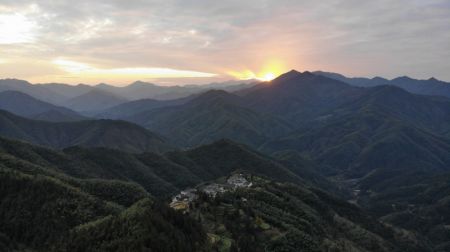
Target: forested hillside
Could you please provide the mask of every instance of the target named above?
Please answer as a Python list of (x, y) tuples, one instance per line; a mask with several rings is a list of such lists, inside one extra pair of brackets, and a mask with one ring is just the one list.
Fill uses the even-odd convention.
[(124, 121), (102, 120), (89, 120), (70, 122), (52, 122), (29, 119), (17, 116), (8, 112), (0, 110), (0, 136), (27, 141), (32, 143), (50, 147), (60, 149), (75, 145), (89, 147), (108, 147), (133, 152), (141, 152), (145, 151), (164, 152), (174, 148), (160, 136), (134, 124)]
[[(211, 251), (220, 247), (224, 251), (263, 251), (263, 243), (269, 251), (296, 251), (300, 248), (310, 251), (325, 251), (329, 248), (339, 251), (346, 251), (350, 247), (362, 252), (366, 249), (377, 251), (389, 251), (409, 248), (413, 251), (423, 251), (425, 240), (419, 236), (402, 237), (399, 230), (389, 228), (358, 208), (306, 184), (290, 170), (259, 154), (229, 142), (221, 142), (182, 153), (172, 153), (166, 157), (150, 154), (128, 154), (110, 150), (112, 161), (97, 155), (108, 153), (107, 149), (84, 149), (72, 148), (62, 152), (58, 152), (15, 141), (1, 139), (0, 192), (0, 232), (2, 236), (2, 249), (49, 251), (118, 251), (141, 250), (170, 251)], [(162, 201), (160, 187), (164, 188), (164, 183), (158, 184), (158, 179), (151, 180), (151, 176), (143, 172), (150, 168), (162, 178), (172, 177), (173, 191), (168, 187), (166, 193), (174, 194), (178, 189), (227, 176), (237, 170), (271, 177), (279, 181), (290, 181), (296, 184), (286, 184), (251, 176), (254, 184), (251, 188), (221, 195), (216, 198), (203, 197), (187, 215), (172, 210)], [(194, 179), (189, 183), (176, 176), (187, 176), (172, 169), (176, 167), (181, 171), (189, 172)], [(134, 169), (120, 169), (121, 165), (130, 165), (131, 159), (142, 164), (133, 164)], [(174, 159), (172, 167), (161, 162), (166, 161)], [(360, 233), (363, 237), (355, 238), (354, 233)], [(336, 236), (337, 231), (345, 235)], [(227, 164), (225, 160), (235, 160)], [(33, 212), (38, 214), (24, 214)]]

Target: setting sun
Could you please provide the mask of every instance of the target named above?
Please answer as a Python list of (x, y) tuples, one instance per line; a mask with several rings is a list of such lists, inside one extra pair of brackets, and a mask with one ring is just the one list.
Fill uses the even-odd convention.
[(270, 81), (276, 78), (276, 75), (274, 73), (268, 72), (270, 73), (263, 74), (265, 75), (257, 79), (264, 81)]
[(252, 79), (256, 79), (262, 81), (271, 81), (284, 72), (286, 72), (288, 68), (286, 67), (285, 66), (284, 62), (281, 60), (272, 59), (265, 62), (260, 69), (255, 71), (250, 69), (239, 71), (228, 71), (227, 74), (241, 80)]

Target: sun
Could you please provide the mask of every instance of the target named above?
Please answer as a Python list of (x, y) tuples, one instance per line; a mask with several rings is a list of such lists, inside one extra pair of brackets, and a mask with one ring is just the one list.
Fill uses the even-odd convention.
[(274, 60), (269, 60), (263, 63), (257, 70), (248, 68), (239, 71), (233, 70), (225, 72), (229, 75), (241, 80), (247, 80), (254, 79), (265, 82), (269, 82), (275, 79), (280, 75), (285, 72), (287, 68), (285, 66), (284, 62), (280, 60)]
[(263, 81), (270, 81), (276, 78), (276, 75), (274, 73), (270, 72), (266, 73), (261, 77), (257, 79), (259, 79)]
[(27, 16), (19, 14), (0, 14), (0, 31), (2, 31), (0, 35), (0, 44), (11, 44), (30, 43), (34, 41), (35, 37), (35, 31), (37, 28), (36, 24), (27, 17)]

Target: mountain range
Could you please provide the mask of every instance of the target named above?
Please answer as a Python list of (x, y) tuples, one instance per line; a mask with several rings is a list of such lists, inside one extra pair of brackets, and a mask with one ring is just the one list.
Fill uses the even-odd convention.
[(212, 142), (222, 138), (226, 138), (245, 143), (254, 146), (258, 146), (273, 137), (279, 136), (292, 129), (290, 124), (272, 115), (257, 112), (240, 105), (241, 101), (241, 97), (222, 91), (208, 91), (186, 103), (176, 106), (170, 106), (149, 110), (123, 119), (133, 122), (160, 133), (169, 138), (175, 143), (180, 146), (194, 146)]
[[(449, 232), (450, 134), (450, 100), (446, 92), (449, 84), (433, 79), (421, 81), (403, 77), (390, 80), (379, 78), (348, 78), (338, 74), (323, 72), (300, 72), (292, 70), (269, 82), (228, 83), (199, 86), (166, 87), (140, 82), (121, 88), (100, 84), (96, 86), (52, 84), (33, 85), (17, 80), (0, 80), (0, 133), (0, 147), (0, 177), (5, 184), (3, 196), (10, 204), (0, 221), (0, 248), (7, 246), (35, 249), (56, 248), (84, 250), (94, 244), (98, 250), (115, 249), (125, 245), (134, 227), (142, 234), (142, 242), (148, 242), (148, 235), (160, 232), (180, 239), (180, 244), (173, 244), (174, 249), (184, 247), (192, 251), (262, 251), (263, 247), (276, 251), (295, 251), (299, 248), (309, 251), (447, 251), (450, 246)], [(7, 218), (19, 218), (13, 211), (28, 203), (14, 200), (13, 191), (18, 190), (21, 198), (29, 193), (26, 188), (35, 188), (37, 193), (47, 187), (54, 188), (55, 195), (37, 197), (36, 206), (44, 207), (45, 203), (66, 202), (61, 209), (70, 209), (71, 204), (87, 203), (77, 210), (67, 210), (74, 222), (62, 222), (63, 240), (39, 236), (34, 243), (31, 237), (42, 229), (33, 229), (25, 237), (18, 234), (22, 224), (9, 223)], [(234, 173), (243, 173), (253, 182), (254, 187), (222, 194), (215, 198), (202, 195), (191, 203), (191, 211), (181, 215), (166, 208), (167, 198), (184, 189), (217, 183)], [(150, 229), (138, 223), (156, 224), (157, 219), (145, 219), (143, 212), (160, 217), (160, 226), (167, 226), (168, 230)], [(124, 232), (106, 236), (101, 232), (111, 232), (110, 227), (116, 227)], [(161, 250), (169, 246), (157, 242), (152, 244)], [(52, 223), (44, 223), (43, 228), (53, 228)], [(105, 243), (96, 243), (101, 238)]]
[[(293, 70), (268, 83), (262, 83), (231, 93), (221, 90), (213, 90), (179, 99), (165, 101), (146, 99), (123, 103), (98, 113), (96, 117), (120, 119), (138, 124), (162, 136), (175, 146), (183, 148), (207, 144), (224, 138), (243, 143), (275, 156), (278, 152), (295, 151), (318, 164), (325, 176), (340, 174), (345, 179), (365, 178), (359, 182), (369, 189), (365, 182), (374, 185), (385, 177), (376, 172), (381, 164), (392, 173), (392, 165), (400, 176), (405, 170), (413, 171), (410, 163), (418, 163), (414, 169), (426, 169), (432, 171), (444, 171), (450, 161), (446, 158), (450, 128), (450, 100), (446, 98), (413, 94), (392, 85), (385, 85), (367, 88), (355, 87), (341, 81), (308, 72), (301, 73)], [(133, 138), (127, 133), (123, 133), (126, 140), (108, 137), (111, 141), (87, 146), (103, 146), (119, 148), (124, 145), (130, 146), (129, 151), (145, 151), (150, 150), (146, 143), (131, 144)], [(24, 133), (5, 129), (3, 135), (31, 141), (35, 143), (53, 146), (50, 140), (37, 140), (29, 135), (29, 130)], [(91, 141), (80, 141), (77, 136), (55, 147), (60, 148)], [(399, 149), (394, 156), (378, 154), (389, 151), (383, 149), (385, 145), (395, 145)], [(102, 125), (101, 130), (119, 122), (112, 121), (92, 121), (88, 123)], [(85, 108), (94, 107), (99, 108), (103, 100), (90, 97), (96, 105), (80, 102)], [(410, 159), (398, 164), (397, 156), (406, 156), (413, 155), (418, 160)], [(115, 97), (101, 91), (92, 91), (84, 96), (99, 92), (109, 98)], [(124, 126), (119, 132), (130, 132)], [(433, 155), (426, 154), (431, 150)]]
[(59, 83), (37, 84), (32, 84), (26, 81), (14, 79), (2, 79), (0, 82), (0, 92), (5, 91), (18, 91), (29, 95), (42, 101), (69, 108), (76, 111), (94, 113), (120, 104), (127, 101), (132, 101), (144, 99), (153, 99), (164, 100), (177, 99), (208, 90), (218, 88), (225, 90), (233, 91), (245, 88), (254, 85), (258, 82), (254, 80), (232, 81), (199, 85), (171, 86), (161, 86), (146, 82), (138, 81), (123, 87), (114, 86), (103, 83), (93, 86), (83, 84), (71, 85)]
[(338, 80), (349, 84), (354, 86), (367, 87), (371, 87), (383, 85), (390, 85), (399, 87), (409, 92), (417, 94), (428, 95), (441, 96), (450, 97), (450, 83), (448, 82), (442, 81), (432, 77), (426, 80), (420, 80), (411, 78), (407, 76), (398, 77), (390, 80), (380, 77), (368, 78), (358, 77), (354, 78), (350, 78), (340, 74), (320, 71), (316, 71), (315, 74)]

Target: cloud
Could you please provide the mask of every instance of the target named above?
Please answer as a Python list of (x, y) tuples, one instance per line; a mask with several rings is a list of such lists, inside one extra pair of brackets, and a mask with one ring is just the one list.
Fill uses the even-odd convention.
[(6, 14), (0, 15), (0, 44), (9, 44), (26, 43), (30, 43), (34, 42), (35, 38), (35, 30), (37, 25), (22, 14), (15, 13), (13, 14)]
[(121, 68), (103, 69), (94, 67), (87, 64), (63, 59), (56, 59), (51, 62), (56, 65), (61, 69), (69, 73), (73, 74), (94, 75), (92, 76), (103, 75), (107, 76), (109, 75), (114, 76), (133, 75), (131, 76), (137, 75), (144, 76), (144, 78), (154, 78), (158, 77), (163, 78), (189, 78), (193, 77), (197, 78), (204, 77), (215, 77), (216, 74), (201, 72), (185, 70), (181, 70), (165, 68), (151, 68), (147, 67), (129, 68)]
[[(407, 0), (380, 0), (368, 1), (346, 0), (313, 1), (299, 0), (250, 0), (246, 1), (172, 0), (96, 0), (60, 1), (42, 0), (38, 2), (25, 0), (3, 0), (0, 4), (0, 29), (10, 31), (10, 36), (0, 33), (0, 52), (8, 51), (15, 53), (11, 57), (36, 59), (51, 61), (56, 58), (67, 58), (103, 69), (148, 68), (188, 69), (196, 72), (217, 73), (228, 79), (228, 72), (245, 72), (261, 73), (273, 61), (282, 61), (286, 69), (313, 70), (319, 69), (336, 71), (352, 75), (380, 75), (388, 77), (405, 74), (424, 78), (432, 76), (450, 80), (450, 42), (450, 2), (446, 0), (413, 1)], [(7, 19), (16, 18), (23, 32), (19, 32), (8, 22), (2, 22), (2, 17)]]
[(84, 63), (63, 59), (56, 59), (51, 62), (58, 68), (67, 73), (65, 77), (70, 77), (76, 80), (80, 80), (80, 76), (91, 83), (98, 83), (107, 80), (113, 80), (122, 84), (126, 83), (130, 78), (141, 79), (139, 80), (157, 79), (202, 78), (211, 78), (216, 76), (216, 74), (210, 73), (186, 70), (152, 67), (138, 67), (130, 68), (132, 67), (116, 68), (100, 68)]

